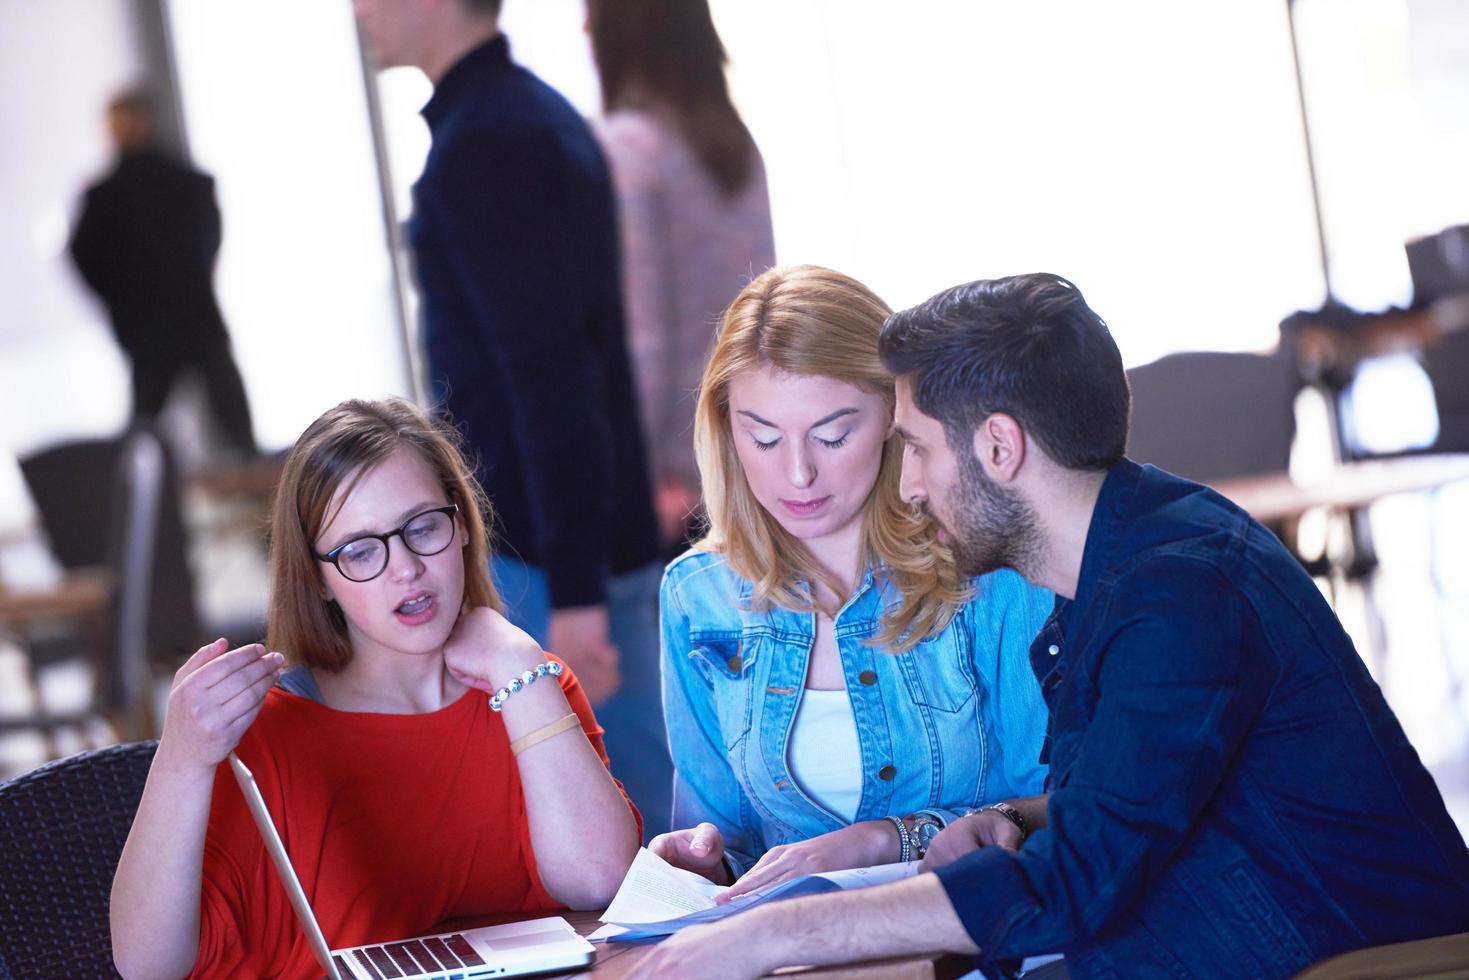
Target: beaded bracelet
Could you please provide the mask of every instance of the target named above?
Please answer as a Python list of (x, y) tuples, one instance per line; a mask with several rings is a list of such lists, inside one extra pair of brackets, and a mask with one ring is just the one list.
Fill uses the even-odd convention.
[(909, 863), (913, 858), (914, 845), (912, 837), (905, 823), (901, 817), (890, 815), (885, 818), (894, 825), (899, 837), (900, 845), (899, 863)]
[(489, 699), (489, 707), (496, 712), (501, 711), (504, 703), (510, 696), (544, 676), (560, 676), (563, 672), (563, 665), (555, 660), (538, 664), (533, 668), (528, 668), (506, 685), (498, 689)]

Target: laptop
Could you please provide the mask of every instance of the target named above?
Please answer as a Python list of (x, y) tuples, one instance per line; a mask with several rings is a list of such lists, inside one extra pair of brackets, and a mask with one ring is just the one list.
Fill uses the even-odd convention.
[(229, 763), (318, 962), (331, 980), (466, 980), (483, 977), (511, 977), (544, 972), (572, 970), (591, 965), (595, 949), (561, 917), (546, 917), (523, 922), (437, 934), (398, 941), (331, 950), (327, 943), (288, 856), (263, 797), (249, 769), (231, 751)]

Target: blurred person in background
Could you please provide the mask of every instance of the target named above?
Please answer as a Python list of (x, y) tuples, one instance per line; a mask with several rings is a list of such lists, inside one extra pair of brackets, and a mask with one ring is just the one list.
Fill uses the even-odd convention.
[(757, 148), (730, 99), (724, 72), (727, 59), (705, 0), (587, 0), (587, 22), (606, 115), (595, 127), (612, 171), (620, 221), (628, 342), (654, 481), (660, 530), (666, 547), (680, 548), (700, 493), (693, 452), (692, 425), (695, 394), (720, 314), (745, 284), (774, 264), (774, 244), (764, 166)]
[(107, 127), (117, 155), (112, 172), (88, 189), (69, 249), (81, 276), (107, 307), (116, 338), (132, 365), (133, 412), (135, 420), (155, 420), (183, 375), (197, 373), (218, 426), (231, 448), (250, 455), (255, 449), (250, 410), (212, 284), (213, 270), (221, 242), (221, 221), (212, 178), (164, 152), (155, 142), (154, 109), (146, 93), (137, 90), (121, 93), (108, 104)]
[(511, 60), (509, 43), (499, 29), (499, 0), (355, 0), (357, 18), (379, 67), (414, 66), (426, 73), (435, 90), (422, 111), (431, 131), (432, 146), (415, 190), (410, 232), (421, 292), (426, 356), (436, 395), (461, 425), (501, 519), (494, 574), (511, 620), (572, 664), (607, 730), (608, 751), (652, 831), (667, 828), (672, 779), (663, 732), (657, 661), (658, 536), (624, 335), (613, 191), (603, 156), (586, 122), (561, 95)]

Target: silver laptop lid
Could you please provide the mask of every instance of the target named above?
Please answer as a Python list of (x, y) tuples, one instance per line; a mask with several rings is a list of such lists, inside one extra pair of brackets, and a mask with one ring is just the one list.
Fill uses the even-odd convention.
[(232, 750), (228, 757), (231, 767), (263, 840), (315, 956), (330, 980), (351, 980), (342, 977), (333, 960), (328, 946), (260, 791), (251, 772)]

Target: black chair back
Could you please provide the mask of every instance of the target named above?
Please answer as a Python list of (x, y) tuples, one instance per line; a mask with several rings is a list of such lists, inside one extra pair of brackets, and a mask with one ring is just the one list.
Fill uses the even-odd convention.
[(1441, 452), (1469, 452), (1469, 329), (1462, 329), (1442, 337), (1441, 342), (1423, 349), (1424, 367), (1433, 387), (1440, 428), (1438, 437), (1431, 450)]
[(0, 785), (0, 945), (0, 979), (115, 977), (110, 939), (108, 906), (112, 881), (157, 745), (156, 740), (114, 746), (55, 761)]
[[(81, 441), (48, 448), (21, 461), (22, 472), (40, 514), (42, 526), (59, 561), (68, 569), (91, 565), (109, 565), (120, 577), (135, 570), (127, 568), (129, 504), (132, 489), (127, 472), (129, 437), (118, 439)], [(187, 534), (183, 523), (177, 472), (164, 440), (151, 440), (163, 450), (163, 472), (156, 509), (146, 620), (146, 647), (155, 662), (174, 666), (193, 653), (202, 640), (187, 553)], [(134, 440), (149, 433), (144, 429), (131, 435)]]
[(1295, 368), (1287, 355), (1186, 351), (1128, 371), (1133, 404), (1127, 455), (1139, 462), (1152, 464), (1180, 476), (1203, 483), (1286, 470), (1294, 434), (1294, 400), (1300, 384)]

